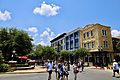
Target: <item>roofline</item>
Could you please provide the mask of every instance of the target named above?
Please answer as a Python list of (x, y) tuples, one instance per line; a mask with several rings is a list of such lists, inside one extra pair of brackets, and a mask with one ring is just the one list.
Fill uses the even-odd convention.
[(53, 39), (49, 42), (53, 42), (57, 40), (63, 36), (67, 34), (65, 33), (60, 34), (62, 35), (57, 36)]

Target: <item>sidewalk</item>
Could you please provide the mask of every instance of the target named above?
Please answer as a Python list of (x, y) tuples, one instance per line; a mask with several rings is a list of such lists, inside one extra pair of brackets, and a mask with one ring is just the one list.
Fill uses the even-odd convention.
[(104, 70), (112, 72), (114, 70), (110, 69), (107, 69), (107, 67), (102, 68), (100, 67), (99, 67), (92, 66), (88, 68), (99, 70)]
[[(48, 71), (46, 71), (47, 69), (41, 66), (35, 66), (35, 68), (34, 69), (24, 70), (18, 70), (11, 72), (4, 72), (7, 74), (22, 74), (35, 73), (44, 73)], [(96, 67), (98, 68), (94, 67), (96, 66), (93, 66), (89, 67), (85, 67), (88, 68), (92, 69), (101, 70), (112, 71), (112, 70), (105, 68)]]
[(34, 69), (26, 70), (18, 70), (11, 72), (5, 72), (8, 74), (20, 74), (33, 73), (42, 73), (46, 72), (46, 68), (44, 68), (41, 66), (35, 66), (35, 68)]

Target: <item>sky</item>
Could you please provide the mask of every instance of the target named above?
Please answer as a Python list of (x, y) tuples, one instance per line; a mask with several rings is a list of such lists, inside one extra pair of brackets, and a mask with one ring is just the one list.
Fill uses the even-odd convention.
[(50, 40), (63, 33), (64, 32), (68, 32), (79, 27), (83, 28), (85, 25), (90, 24), (94, 24), (98, 23), (103, 25), (110, 26), (111, 28), (111, 32), (112, 36), (120, 36), (120, 0), (0, 0), (0, 28), (1, 28), (5, 27), (10, 28), (14, 27), (18, 29), (21, 29), (28, 32), (29, 35), (34, 39), (33, 44), (37, 45), (38, 44), (46, 45), (50, 45)]

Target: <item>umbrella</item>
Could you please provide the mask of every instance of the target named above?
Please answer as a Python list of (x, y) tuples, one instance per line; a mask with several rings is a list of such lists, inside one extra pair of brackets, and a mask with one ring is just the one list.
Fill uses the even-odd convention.
[(29, 57), (25, 56), (19, 56), (20, 59), (27, 59)]

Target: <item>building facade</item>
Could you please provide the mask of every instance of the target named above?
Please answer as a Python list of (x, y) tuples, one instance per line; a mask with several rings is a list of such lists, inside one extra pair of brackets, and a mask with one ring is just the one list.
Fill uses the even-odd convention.
[[(100, 24), (91, 24), (87, 25), (83, 28), (78, 28), (65, 34), (64, 36), (60, 37), (58, 35), (59, 40), (55, 41), (56, 39), (56, 38), (51, 41), (51, 46), (55, 48), (57, 46), (54, 46), (55, 42), (57, 45), (57, 43), (59, 44), (59, 42), (61, 39), (65, 41), (62, 41), (65, 43), (59, 45), (65, 45), (64, 46), (63, 50), (74, 50), (80, 48), (84, 48), (88, 49), (91, 54), (88, 58), (88, 55), (85, 59), (85, 61), (90, 62), (94, 63), (93, 64), (93, 65), (97, 65), (95, 64), (102, 66), (102, 65), (106, 65), (113, 60), (113, 47), (112, 43), (111, 30), (109, 26), (105, 26)], [(58, 44), (57, 47), (60, 47)], [(60, 50), (62, 50), (61, 48)]]
[(58, 36), (49, 42), (51, 42), (51, 47), (53, 47), (57, 52), (61, 52), (60, 51), (65, 49), (65, 37), (66, 33), (64, 33)]
[(80, 42), (81, 44), (80, 40), (81, 38), (80, 37), (81, 29), (79, 28), (76, 29), (66, 34), (65, 39), (65, 50), (73, 50), (77, 49), (81, 47), (81, 46)]
[(114, 57), (116, 61), (120, 61), (120, 52), (119, 48), (118, 50), (116, 46), (120, 40), (120, 36), (116, 36), (118, 37), (112, 37), (113, 46), (114, 56)]
[(97, 65), (96, 64), (100, 66), (102, 65), (106, 65), (110, 62), (112, 61), (113, 55), (113, 49), (112, 40), (110, 27), (99, 24), (89, 24), (91, 25), (87, 25), (83, 28), (82, 33), (83, 34), (82, 39), (82, 43), (83, 43), (82, 47), (88, 49), (89, 51), (92, 55), (87, 58), (89, 61), (93, 62), (93, 65)]

